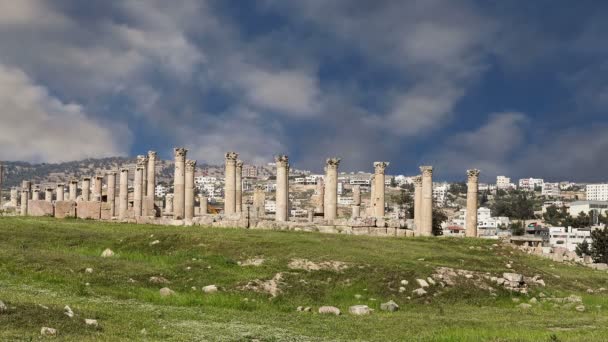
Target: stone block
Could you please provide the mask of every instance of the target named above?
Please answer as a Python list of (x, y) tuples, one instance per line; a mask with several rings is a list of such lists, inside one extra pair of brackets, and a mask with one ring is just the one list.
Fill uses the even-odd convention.
[(47, 201), (41, 200), (28, 200), (28, 207), (27, 214), (30, 216), (54, 216), (54, 207), (52, 203)]
[(103, 220), (108, 220), (112, 219), (111, 212), (111, 203), (105, 202), (101, 202), (101, 209), (100, 218)]
[(57, 218), (76, 217), (76, 202), (74, 201), (56, 201), (55, 204), (55, 217)]
[(76, 213), (77, 211), (77, 217), (83, 219), (95, 219), (99, 220), (101, 217), (101, 202), (89, 201), (81, 201), (77, 203)]

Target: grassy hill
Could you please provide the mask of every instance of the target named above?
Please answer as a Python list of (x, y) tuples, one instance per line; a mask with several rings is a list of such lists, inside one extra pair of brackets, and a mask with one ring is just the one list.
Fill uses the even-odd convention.
[[(216, 228), (154, 226), (106, 223), (90, 221), (23, 218), (0, 218), (0, 298), (8, 307), (0, 316), (0, 340), (39, 340), (41, 327), (56, 328), (58, 340), (145, 340), (182, 341), (186, 340), (261, 341), (401, 341), (405, 340), (580, 341), (605, 340), (608, 335), (608, 298), (601, 288), (608, 288), (608, 274), (580, 266), (560, 264), (523, 254), (488, 240), (433, 238), (382, 238)], [(493, 282), (490, 277), (500, 277), (505, 271), (543, 278), (546, 286), (529, 284), (528, 294), (511, 292)], [(375, 310), (369, 316), (356, 316), (348, 313), (349, 305), (364, 304)], [(422, 297), (412, 293), (418, 286), (416, 279), (426, 279), (434, 275), (435, 285), (430, 285)], [(316, 312), (323, 304), (341, 308), (342, 316), (322, 315)], [(440, 266), (469, 271), (457, 276), (437, 277)], [(393, 299), (401, 308), (395, 312), (380, 311), (380, 304)], [(200, 288), (213, 284), (219, 288), (218, 293), (204, 293)], [(174, 290), (174, 295), (161, 297), (158, 290), (164, 287)], [(97, 319), (99, 327), (86, 327), (84, 318)], [(106, 259), (99, 255), (108, 247), (116, 254)], [(519, 306), (534, 297), (539, 301), (526, 309)], [(583, 303), (563, 301), (571, 295), (580, 296)], [(67, 304), (76, 315), (71, 319), (63, 313)], [(312, 307), (312, 312), (298, 312), (297, 306)], [(576, 310), (583, 304), (586, 311)]]

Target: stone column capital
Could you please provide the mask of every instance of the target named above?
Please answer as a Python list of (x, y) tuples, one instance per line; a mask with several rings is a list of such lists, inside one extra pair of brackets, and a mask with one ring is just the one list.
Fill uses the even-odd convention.
[(388, 162), (382, 162), (378, 161), (373, 163), (375, 172), (377, 174), (384, 174), (386, 167), (388, 167), (390, 163)]
[(422, 172), (422, 176), (432, 176), (433, 172), (433, 167), (431, 166), (420, 166), (420, 171)]
[(422, 185), (422, 176), (418, 175), (414, 177), (413, 182), (415, 187), (421, 187)]
[(476, 169), (468, 169), (467, 172), (468, 181), (471, 182), (477, 182), (480, 172), (480, 170)]
[(337, 169), (340, 163), (341, 159), (337, 157), (326, 158), (326, 166), (328, 169), (333, 168), (333, 169)]
[(112, 176), (110, 175), (116, 175), (117, 173), (117, 171), (115, 170), (108, 170), (110, 171), (106, 171), (106, 175)]
[(157, 156), (157, 152), (155, 151), (150, 151), (152, 150), (148, 151), (148, 158), (151, 159), (156, 159)]
[(279, 167), (284, 167), (288, 168), (289, 166), (289, 159), (287, 155), (280, 155), (276, 157), (275, 158), (276, 166)]
[(56, 186), (59, 187), (63, 187), (66, 185), (63, 183), (57, 183)]
[(148, 160), (147, 156), (143, 155), (139, 155), (138, 154), (136, 163), (137, 167), (145, 167), (145, 165), (147, 165)]
[(237, 160), (236, 163), (237, 170), (239, 167), (241, 170), (244, 164), (242, 160)]
[(184, 159), (186, 156), (188, 150), (182, 147), (178, 147), (174, 148), (174, 155), (175, 159)]
[(127, 168), (120, 168), (120, 172), (123, 173), (128, 173), (129, 169)]
[(91, 177), (87, 176), (86, 176), (81, 179), (84, 181), (90, 181), (91, 179)]
[(236, 161), (238, 157), (238, 153), (234, 152), (228, 152), (225, 155), (226, 162), (227, 161), (237, 162)]
[(93, 177), (97, 180), (100, 180), (104, 178), (104, 176), (102, 175), (96, 175)]
[(190, 172), (194, 172), (197, 162), (196, 160), (186, 160), (185, 163), (185, 171)]

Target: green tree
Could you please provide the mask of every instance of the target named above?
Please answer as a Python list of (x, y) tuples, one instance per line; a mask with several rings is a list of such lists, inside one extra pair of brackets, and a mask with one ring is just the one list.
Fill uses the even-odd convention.
[(461, 194), (466, 194), (467, 192), (467, 187), (465, 183), (464, 182), (460, 182), (458, 183), (452, 183), (449, 188), (448, 191), (450, 193), (456, 196), (460, 195)]
[(575, 250), (576, 254), (580, 257), (582, 257), (586, 255), (591, 255), (590, 250), (590, 246), (586, 239), (583, 242), (577, 245)]
[(443, 235), (443, 231), (441, 226), (443, 222), (447, 221), (448, 217), (447, 216), (443, 210), (437, 208), (433, 208), (432, 213), (432, 234), (435, 236)]
[(575, 228), (580, 228), (589, 227), (591, 222), (591, 218), (588, 214), (584, 212), (580, 212), (576, 218), (573, 221), (572, 227)]
[(591, 246), (590, 254), (592, 258), (595, 263), (608, 263), (608, 228), (604, 228), (602, 229), (597, 229), (592, 231), (591, 234), (592, 243)]
[(510, 223), (509, 228), (511, 231), (512, 235), (516, 236), (520, 236), (525, 234), (525, 230), (524, 223), (523, 221), (516, 221), (518, 222), (514, 222)]

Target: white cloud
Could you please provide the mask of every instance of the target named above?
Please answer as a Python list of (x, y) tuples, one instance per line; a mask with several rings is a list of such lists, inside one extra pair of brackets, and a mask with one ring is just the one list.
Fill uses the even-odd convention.
[(50, 10), (44, 0), (20, 0), (16, 1), (4, 0), (0, 2), (0, 27), (14, 26), (43, 28), (66, 24), (67, 19), (58, 13)]
[(51, 96), (45, 88), (37, 85), (24, 73), (17, 69), (7, 67), (0, 64), (0, 158), (7, 160), (21, 160), (54, 162), (81, 159), (87, 157), (97, 157), (123, 155), (129, 148), (130, 133), (126, 128), (118, 126), (113, 127), (91, 119), (78, 104), (64, 103), (58, 99)]

